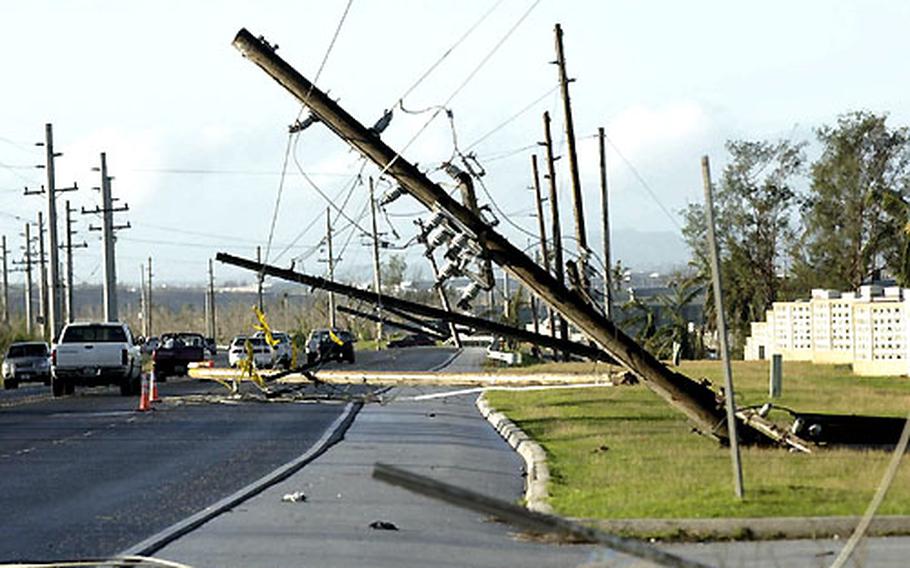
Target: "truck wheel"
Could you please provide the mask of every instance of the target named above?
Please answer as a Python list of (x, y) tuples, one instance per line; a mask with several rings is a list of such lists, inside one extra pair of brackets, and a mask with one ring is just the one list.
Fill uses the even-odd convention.
[(17, 389), (19, 385), (18, 384), (18, 380), (14, 378), (9, 378), (4, 380), (4, 388), (7, 389)]
[(52, 393), (54, 397), (60, 397), (64, 395), (65, 387), (63, 380), (54, 376), (51, 381), (52, 385)]
[(74, 394), (75, 388), (75, 384), (73, 380), (65, 380), (64, 383), (64, 390), (65, 394), (70, 395)]

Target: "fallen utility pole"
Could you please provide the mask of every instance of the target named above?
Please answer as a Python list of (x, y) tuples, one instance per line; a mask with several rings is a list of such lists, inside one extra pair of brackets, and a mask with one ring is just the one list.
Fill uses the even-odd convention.
[(464, 488), (449, 484), (386, 464), (376, 463), (372, 473), (373, 478), (398, 487), (460, 507), (500, 519), (532, 532), (561, 534), (583, 542), (598, 544), (623, 553), (647, 560), (660, 566), (683, 568), (708, 568), (705, 564), (683, 558), (664, 551), (652, 544), (618, 536), (585, 526), (564, 518), (529, 510), (522, 506), (495, 498)]
[[(420, 328), (427, 329), (432, 333), (444, 335), (446, 331), (442, 326), (435, 322), (422, 319), (399, 309), (386, 307), (387, 312), (413, 324)], [(448, 321), (449, 329), (456, 324), (452, 321)]]
[[(443, 309), (393, 297), (382, 295), (381, 300), (386, 309), (405, 311), (425, 317), (438, 319), (451, 318), (455, 323), (522, 341), (567, 352), (594, 360), (609, 362), (614, 362), (609, 354), (595, 347), (562, 340), (516, 328), (509, 325), (455, 312), (447, 313)], [(360, 301), (371, 303), (377, 301), (377, 296), (374, 292), (335, 282), (271, 265), (264, 264), (225, 253), (217, 253), (216, 260), (223, 263), (253, 271), (259, 271), (270, 276), (341, 294)]]
[(572, 188), (573, 204), (577, 245), (579, 249), (578, 269), (580, 281), (584, 290), (590, 293), (587, 265), (589, 250), (587, 243), (583, 202), (576, 147), (576, 142), (569, 90), (569, 84), (572, 80), (568, 79), (563, 46), (563, 32), (560, 24), (555, 24), (555, 35), (556, 65), (558, 66), (560, 87), (563, 104), (567, 149)]
[(455, 200), (441, 187), (429, 179), (415, 166), (389, 147), (374, 133), (354, 118), (275, 53), (274, 48), (245, 29), (241, 29), (232, 43), (245, 57), (259, 66), (300, 101), (331, 130), (394, 178), (416, 199), (429, 209), (436, 207), (445, 212), (475, 236), (489, 259), (504, 267), (515, 277), (606, 350), (614, 358), (633, 372), (659, 396), (690, 418), (702, 432), (721, 440), (727, 440), (727, 428), (714, 391), (708, 387), (668, 368), (586, 302), (584, 298), (568, 290), (564, 283), (555, 279), (476, 214)]
[(339, 312), (345, 313), (350, 315), (386, 325), (416, 334), (423, 334), (440, 341), (445, 341), (449, 337), (435, 331), (401, 322), (390, 319), (386, 317), (378, 316), (374, 313), (367, 312), (341, 305), (337, 308)]

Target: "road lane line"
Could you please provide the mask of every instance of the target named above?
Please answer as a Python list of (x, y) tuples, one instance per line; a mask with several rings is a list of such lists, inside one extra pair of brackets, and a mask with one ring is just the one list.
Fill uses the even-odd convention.
[(198, 512), (121, 552), (116, 556), (149, 556), (173, 541), (194, 530), (210, 520), (231, 509), (275, 484), (287, 478), (321, 455), (336, 443), (342, 440), (344, 435), (361, 407), (362, 403), (348, 403), (341, 413), (311, 448), (301, 455), (241, 489)]

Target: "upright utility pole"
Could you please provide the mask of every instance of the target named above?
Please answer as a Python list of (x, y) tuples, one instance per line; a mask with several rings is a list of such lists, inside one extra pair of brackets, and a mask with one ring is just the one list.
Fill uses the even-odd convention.
[(372, 230), (372, 245), (374, 274), (373, 283), (374, 290), (377, 295), (377, 308), (376, 335), (376, 350), (381, 349), (381, 341), (383, 334), (382, 311), (381, 269), (379, 251), (379, 241), (375, 194), (374, 191), (374, 180), (372, 176), (369, 179), (369, 183)]
[(152, 336), (153, 332), (153, 279), (152, 258), (151, 255), (148, 259), (147, 272), (146, 299), (146, 310), (147, 308), (146, 320), (148, 328), (147, 337)]
[(106, 154), (101, 152), (101, 185), (103, 209), (102, 220), (104, 279), (103, 296), (105, 321), (113, 322), (118, 320), (118, 310), (116, 290), (116, 269), (114, 253), (114, 248), (112, 198), (110, 184), (110, 179), (107, 173)]
[(30, 225), (27, 221), (25, 224), (25, 256), (24, 260), (26, 277), (25, 288), (25, 306), (26, 328), (26, 332), (30, 337), (33, 332), (34, 317), (33, 308), (33, 288), (32, 265), (31, 232)]
[(216, 312), (214, 286), (213, 261), (209, 258), (208, 265), (208, 272), (209, 280), (208, 293), (207, 293), (209, 309), (207, 327), (209, 332), (207, 337), (215, 338), (217, 333), (216, 322)]
[(148, 325), (148, 311), (146, 302), (145, 275), (145, 265), (141, 263), (140, 268), (139, 291), (139, 306), (141, 322), (141, 333), (145, 338), (149, 338)]
[(598, 131), (600, 162), (600, 183), (602, 208), (603, 230), (604, 294), (604, 311), (607, 319), (613, 319), (612, 306), (612, 288), (611, 253), (609, 213), (609, 198), (607, 180), (605, 134), (604, 128), (600, 127)]
[[(561, 229), (558, 204), (558, 198), (556, 182), (555, 163), (550, 125), (551, 121), (549, 112), (545, 111), (543, 116), (547, 165), (547, 173), (551, 214), (551, 228), (553, 247), (553, 273), (559, 284), (565, 285), (563, 255), (561, 237)], [(562, 314), (558, 314), (559, 337), (565, 341), (568, 337), (568, 326)]]
[[(334, 282), (334, 260), (332, 240), (331, 209), (327, 207), (326, 212), (326, 234), (328, 254), (327, 260), (329, 280)], [(332, 328), (336, 327), (336, 313), (335, 294), (331, 290), (328, 295), (329, 326)]]
[(77, 233), (72, 227), (74, 223), (72, 219), (71, 215), (75, 210), (70, 206), (70, 202), (68, 199), (65, 204), (66, 206), (66, 243), (64, 247), (66, 251), (66, 275), (65, 298), (65, 323), (72, 323), (75, 318), (74, 289), (73, 248), (87, 248), (87, 243), (73, 244), (72, 239), (73, 235)]
[(3, 323), (8, 324), (10, 319), (9, 312), (8, 263), (8, 253), (6, 235), (2, 235), (2, 245), (3, 259), (2, 268), (3, 272), (2, 277), (2, 284), (3, 288), (2, 292), (3, 310)]
[(503, 269), (503, 316), (507, 318), (509, 315), (510, 287), (509, 278), (508, 273)]
[[(550, 256), (548, 251), (546, 231), (546, 225), (543, 204), (543, 198), (541, 189), (537, 155), (532, 153), (531, 159), (533, 182), (537, 212), (538, 224), (540, 236), (540, 254), (542, 261), (538, 259), (545, 271), (550, 272)], [(551, 336), (556, 337), (556, 327), (554, 310), (547, 304), (548, 325)]]
[(578, 267), (579, 275), (582, 285), (586, 292), (590, 293), (587, 265), (587, 258), (589, 254), (589, 249), (587, 244), (582, 192), (580, 180), (576, 148), (576, 143), (569, 91), (569, 84), (570, 80), (567, 75), (563, 43), (563, 33), (560, 24), (555, 25), (556, 62), (559, 72), (559, 79), (563, 105), (569, 164), (573, 194), (576, 237), (580, 255), (578, 261)]
[(713, 190), (710, 172), (709, 160), (708, 156), (703, 156), (701, 164), (704, 186), (706, 223), (713, 284), (717, 323), (717, 329), (724, 369), (724, 378), (725, 382), (724, 393), (727, 427), (733, 472), (735, 494), (741, 500), (744, 494), (742, 470), (740, 459), (735, 409), (734, 391), (725, 317), (724, 310), (724, 301), (719, 262), (719, 255), (715, 232), (715, 224), (713, 202)]
[(114, 207), (111, 186), (112, 177), (107, 172), (106, 153), (102, 152), (100, 156), (100, 168), (92, 168), (101, 174), (101, 184), (102, 206), (88, 211), (83, 208), (82, 214), (100, 214), (102, 218), (102, 227), (89, 226), (89, 231), (102, 231), (102, 255), (104, 272), (103, 277), (103, 298), (104, 320), (110, 322), (119, 321), (118, 306), (114, 231), (131, 227), (129, 222), (123, 225), (114, 225), (113, 216), (115, 212), (129, 211), (129, 207), (125, 204), (121, 207)]
[(43, 214), (40, 210), (38, 213), (38, 226), (39, 236), (38, 240), (39, 248), (39, 272), (40, 276), (39, 283), (39, 309), (41, 324), (41, 332), (42, 336), (45, 341), (50, 341), (50, 329), (48, 319), (48, 296), (47, 263), (45, 255), (44, 237), (45, 229)]
[[(264, 280), (264, 274), (257, 274), (257, 305), (260, 312), (264, 312), (263, 288)], [(262, 262), (261, 257), (261, 246), (257, 245), (256, 250), (257, 262)]]

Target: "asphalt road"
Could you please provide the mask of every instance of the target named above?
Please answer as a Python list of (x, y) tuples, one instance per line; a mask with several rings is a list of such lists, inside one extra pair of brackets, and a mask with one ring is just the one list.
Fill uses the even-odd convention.
[[(345, 408), (338, 403), (308, 404), (248, 402), (221, 404), (201, 395), (220, 394), (222, 388), (215, 384), (173, 379), (159, 386), (164, 400), (153, 412), (136, 413), (136, 399), (120, 397), (113, 388), (77, 389), (77, 395), (55, 400), (46, 395), (47, 387), (36, 386), (0, 393), (0, 535), (0, 561), (41, 561), (96, 557), (113, 554), (208, 506), (305, 452)], [(414, 370), (431, 369), (450, 359), (452, 349), (419, 348), (383, 353), (358, 353), (357, 368)]]

